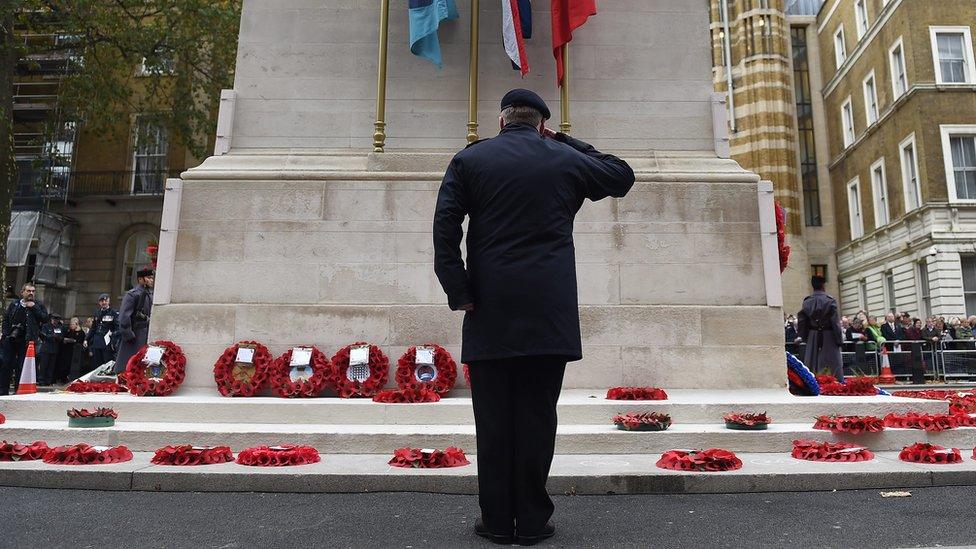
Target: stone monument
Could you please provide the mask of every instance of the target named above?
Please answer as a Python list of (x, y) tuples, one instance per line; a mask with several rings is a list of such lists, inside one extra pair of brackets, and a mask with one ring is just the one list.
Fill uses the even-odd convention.
[(409, 53), (406, 3), (381, 0), (244, 0), (234, 89), (223, 93), (216, 155), (167, 184), (151, 338), (177, 341), (188, 354), (187, 387), (213, 387), (212, 365), (224, 348), (241, 339), (261, 340), (276, 354), (293, 345), (314, 343), (327, 353), (361, 339), (381, 346), (394, 362), (409, 345), (436, 342), (459, 354), (461, 313), (450, 311), (432, 269), (431, 221), (439, 182), (453, 153), (465, 146), (467, 134), (496, 135), (499, 97), (511, 87), (529, 87), (542, 95), (574, 135), (630, 161), (638, 182), (627, 198), (584, 204), (575, 227), (584, 359), (567, 368), (565, 387), (600, 388), (619, 385), (654, 385), (670, 388), (756, 388), (785, 386), (780, 288), (771, 186), (729, 160), (724, 103), (711, 92), (708, 3), (688, 0), (617, 0), (600, 2), (598, 14), (576, 33), (570, 47), (568, 101), (562, 101), (556, 84), (546, 1), (533, 5), (534, 35), (528, 42), (529, 75), (522, 80), (502, 48), (500, 3), (458, 0), (461, 19), (441, 23), (442, 70)]

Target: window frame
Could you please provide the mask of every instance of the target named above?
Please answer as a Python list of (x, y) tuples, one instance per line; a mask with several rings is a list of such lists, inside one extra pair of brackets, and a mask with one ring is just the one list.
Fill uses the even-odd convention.
[[(918, 165), (918, 152), (915, 131), (899, 143), (899, 163), (900, 161), (904, 197), (905, 195), (905, 209), (906, 213), (922, 207), (923, 203), (920, 183), (920, 179)], [(914, 207), (910, 207), (908, 198), (911, 194), (909, 189), (911, 184), (907, 175), (904, 151), (909, 145), (912, 149), (913, 163), (912, 168), (915, 178), (914, 185), (918, 200), (918, 204)]]
[(952, 159), (951, 142), (952, 137), (957, 136), (972, 136), (976, 140), (976, 124), (970, 125), (940, 125), (940, 130), (945, 171), (945, 178), (948, 189), (949, 203), (976, 204), (976, 198), (970, 199), (962, 199), (958, 197), (955, 178), (954, 167)]
[[(892, 45), (889, 49), (889, 68), (891, 77), (893, 97), (894, 102), (903, 95), (907, 94), (909, 87), (909, 81), (907, 73), (907, 67), (903, 37), (900, 36)], [(901, 73), (904, 79), (904, 89), (899, 91), (898, 87), (899, 80), (896, 77), (897, 72), (895, 68), (894, 55), (896, 51), (900, 51)]]
[[(865, 117), (868, 127), (878, 122), (881, 115), (880, 106), (878, 98), (877, 81), (873, 68), (862, 81), (862, 91), (864, 96), (865, 106)], [(871, 95), (868, 94), (868, 83), (871, 82)], [(874, 107), (873, 114), (871, 107), (872, 103)], [(875, 116), (872, 121), (872, 114)]]
[[(856, 141), (857, 133), (856, 135), (855, 117), (853, 107), (852, 97), (849, 95), (841, 105), (842, 124), (841, 125), (843, 141), (845, 150), (849, 148)], [(850, 124), (850, 128), (848, 128), (848, 121)], [(846, 113), (849, 109), (849, 115)]]
[[(169, 129), (151, 113), (139, 113), (133, 116), (131, 147), (129, 160), (132, 164), (129, 193), (134, 196), (160, 194), (165, 185), (166, 174), (169, 168), (170, 138)], [(140, 174), (139, 159), (143, 157), (147, 158), (151, 157), (157, 159), (162, 168), (155, 170), (158, 174), (163, 174), (159, 189), (153, 190), (140, 189), (137, 193), (137, 184)], [(142, 135), (141, 127), (142, 123), (157, 126), (159, 135), (163, 137), (155, 144), (162, 143), (161, 152), (146, 152), (140, 150), (141, 146), (140, 139)]]
[[(932, 51), (933, 65), (937, 85), (951, 86), (956, 85), (971, 85), (976, 84), (976, 60), (974, 60), (972, 36), (970, 26), (930, 26), (929, 28)], [(938, 48), (938, 34), (963, 34), (963, 40), (964, 72), (964, 82), (945, 82), (943, 79)]]
[(894, 274), (892, 269), (889, 269), (883, 272), (883, 283), (885, 291), (886, 312), (894, 312), (897, 308), (895, 290), (895, 281)]
[[(863, 219), (863, 208), (861, 202), (860, 181), (858, 176), (846, 183), (849, 215), (849, 225), (851, 240), (855, 240), (864, 236)], [(856, 201), (852, 201), (852, 191), (853, 189)], [(855, 219), (859, 222), (855, 225)]]
[[(859, 42), (866, 34), (870, 26), (869, 15), (868, 13), (866, 0), (855, 0), (854, 5), (855, 25), (857, 38)], [(862, 20), (862, 14), (863, 16), (863, 23)]]
[(928, 271), (928, 262), (926, 258), (922, 258), (916, 262), (915, 267), (916, 287), (918, 288), (917, 303), (919, 310), (919, 318), (926, 318), (931, 315), (931, 292)]
[[(833, 35), (833, 41), (836, 67), (836, 71), (839, 71), (847, 59), (846, 40), (846, 36), (842, 22)], [(838, 37), (840, 38), (839, 42), (840, 46), (838, 50)]]
[[(874, 220), (875, 228), (880, 228), (886, 225), (891, 221), (887, 183), (887, 179), (885, 158), (881, 157), (870, 166), (870, 174), (872, 193), (872, 200), (874, 208)], [(880, 172), (880, 183), (874, 176)]]

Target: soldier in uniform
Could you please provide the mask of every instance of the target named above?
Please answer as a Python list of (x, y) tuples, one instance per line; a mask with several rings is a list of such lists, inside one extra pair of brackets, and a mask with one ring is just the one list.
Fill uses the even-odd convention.
[(108, 294), (102, 293), (98, 300), (99, 308), (93, 315), (94, 320), (86, 338), (84, 344), (91, 359), (91, 369), (97, 368), (110, 361), (114, 358), (111, 335), (117, 333), (119, 326), (119, 312), (110, 307), (110, 299)]
[[(469, 364), (476, 429), (480, 504), (483, 515), (474, 528), (477, 534), (499, 543), (533, 544), (553, 535), (553, 504), (545, 488), (553, 455), (557, 422), (556, 407), (566, 363), (582, 359), (572, 222), (585, 201), (624, 196), (636, 181), (632, 169), (618, 157), (599, 152), (587, 143), (544, 128), (550, 112), (543, 100), (532, 91), (517, 89), (506, 94), (501, 103), (500, 135), (471, 144), (452, 159), (439, 191), (433, 225), (435, 270), (452, 310), (465, 310), (461, 359)], [(466, 265), (461, 256), (462, 220), (469, 216)]]
[(2, 331), (5, 359), (0, 367), (0, 396), (9, 394), (11, 377), (15, 386), (19, 385), (20, 376), (28, 344), (33, 341), (37, 345), (40, 334), (41, 326), (48, 322), (49, 315), (43, 304), (35, 298), (36, 287), (32, 284), (28, 283), (23, 286), (21, 293), (21, 298), (11, 301), (7, 309), (3, 320)]
[(815, 275), (812, 279), (813, 293), (804, 299), (802, 308), (798, 315), (798, 335), (806, 342), (805, 363), (815, 373), (827, 371), (841, 382), (844, 381), (841, 347), (844, 337), (841, 326), (836, 299), (825, 292), (825, 278)]
[(113, 372), (117, 374), (124, 372), (129, 359), (147, 344), (152, 304), (154, 281), (154, 270), (150, 268), (144, 268), (137, 272), (138, 285), (127, 292), (123, 298), (121, 309), (119, 313), (119, 327), (120, 345)]
[(56, 314), (50, 314), (49, 318), (50, 322), (41, 327), (40, 334), (41, 343), (36, 352), (37, 358), (37, 368), (38, 372), (37, 381), (38, 386), (50, 386), (57, 381), (57, 359), (64, 337), (64, 328), (61, 317)]

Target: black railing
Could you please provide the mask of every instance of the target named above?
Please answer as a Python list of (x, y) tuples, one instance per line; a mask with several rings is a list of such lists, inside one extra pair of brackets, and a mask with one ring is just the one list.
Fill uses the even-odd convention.
[(56, 199), (98, 195), (129, 196), (158, 196), (164, 193), (166, 179), (179, 177), (181, 170), (133, 171), (78, 171), (61, 173), (43, 169), (21, 174), (17, 197), (19, 199), (47, 198)]

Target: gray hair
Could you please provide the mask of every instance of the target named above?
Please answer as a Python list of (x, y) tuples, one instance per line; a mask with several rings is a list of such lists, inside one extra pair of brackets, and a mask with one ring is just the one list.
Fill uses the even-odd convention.
[(528, 124), (534, 127), (538, 127), (542, 123), (543, 119), (542, 113), (534, 108), (526, 106), (509, 106), (502, 110), (501, 114), (504, 124), (521, 123)]

